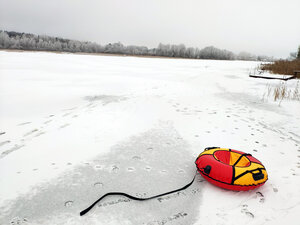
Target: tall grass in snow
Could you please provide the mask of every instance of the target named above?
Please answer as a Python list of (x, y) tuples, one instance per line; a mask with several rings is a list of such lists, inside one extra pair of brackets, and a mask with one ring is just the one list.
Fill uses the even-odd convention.
[[(300, 60), (298, 59), (292, 61), (282, 60), (276, 61), (272, 63), (265, 64), (261, 64), (260, 68), (262, 69), (260, 70), (267, 70), (271, 72), (272, 73), (277, 74), (290, 75), (294, 75), (294, 71), (300, 71)], [(298, 75), (298, 78), (300, 78), (300, 75)]]
[(263, 99), (264, 101), (265, 97), (269, 98), (271, 97), (275, 102), (278, 101), (281, 103), (282, 100), (285, 99), (292, 100), (296, 100), (300, 101), (300, 88), (299, 81), (295, 84), (297, 85), (293, 88), (287, 86), (286, 82), (281, 82), (277, 85), (274, 87), (273, 87), (269, 84), (267, 85), (265, 93), (263, 95)]

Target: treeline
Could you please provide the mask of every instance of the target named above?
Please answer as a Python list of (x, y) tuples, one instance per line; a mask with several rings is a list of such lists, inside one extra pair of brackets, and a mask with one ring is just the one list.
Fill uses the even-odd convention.
[(102, 45), (92, 42), (84, 42), (56, 37), (46, 36), (48, 35), (37, 35), (25, 33), (2, 31), (0, 31), (0, 49), (17, 49), (24, 50), (47, 51), (72, 52), (95, 53), (104, 53), (117, 54), (132, 55), (155, 56), (173, 57), (182, 58), (205, 59), (232, 60), (273, 61), (273, 58), (265, 56), (257, 56), (246, 52), (242, 52), (237, 55), (230, 51), (216, 48), (212, 46), (201, 49), (190, 47), (187, 48), (184, 44), (177, 45), (163, 44), (160, 43), (157, 48), (148, 48), (144, 46), (139, 46), (131, 45), (125, 46), (120, 42), (106, 45)]

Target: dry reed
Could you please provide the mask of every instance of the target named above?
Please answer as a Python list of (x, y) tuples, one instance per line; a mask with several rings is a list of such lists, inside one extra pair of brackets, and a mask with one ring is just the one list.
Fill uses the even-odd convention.
[[(271, 72), (272, 73), (277, 74), (290, 75), (294, 75), (294, 71), (300, 71), (300, 61), (299, 59), (297, 60), (289, 61), (285, 60), (281, 60), (273, 62), (274, 63), (265, 64), (261, 64), (260, 67), (261, 70), (267, 70)], [(298, 72), (298, 78), (300, 78), (300, 74)]]
[(283, 99), (293, 100), (297, 100), (300, 101), (300, 91), (299, 80), (296, 84), (295, 88), (288, 88), (285, 82), (280, 82), (277, 86), (273, 87), (269, 84), (267, 85), (265, 93), (263, 95), (263, 99), (264, 101), (265, 97), (269, 98), (270, 96), (271, 95), (274, 101), (280, 101), (280, 104)]

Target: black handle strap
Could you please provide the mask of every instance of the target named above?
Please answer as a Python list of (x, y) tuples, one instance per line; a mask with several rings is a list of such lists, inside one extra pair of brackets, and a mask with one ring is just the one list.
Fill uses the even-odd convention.
[(253, 171), (251, 172), (252, 174), (253, 179), (256, 181), (260, 180), (264, 178), (264, 175), (261, 168), (258, 168), (259, 173), (258, 171), (258, 173), (254, 173)]
[(182, 187), (178, 189), (161, 194), (146, 198), (139, 198), (125, 193), (119, 192), (111, 192), (107, 193), (101, 197), (87, 208), (84, 210), (80, 212), (80, 216), (82, 216), (86, 214), (89, 211), (99, 202), (104, 198), (107, 196), (112, 195), (122, 195), (131, 199), (139, 201), (143, 201), (152, 199), (157, 198), (162, 196), (171, 194), (185, 189), (192, 185), (192, 184), (194, 181), (197, 174), (198, 173), (196, 173), (192, 181), (183, 187)]

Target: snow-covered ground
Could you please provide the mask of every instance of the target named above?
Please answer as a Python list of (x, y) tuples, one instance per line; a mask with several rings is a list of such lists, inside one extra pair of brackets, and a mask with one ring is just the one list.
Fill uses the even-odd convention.
[[(87, 55), (0, 51), (0, 224), (143, 224), (147, 225), (178, 224), (299, 224), (300, 196), (300, 102), (292, 100), (284, 100), (279, 104), (266, 95), (267, 87), (276, 86), (280, 81), (248, 78), (249, 70), (258, 66), (256, 62), (198, 60)], [(196, 170), (194, 160), (207, 146), (217, 146), (231, 148), (250, 153), (266, 166), (269, 176), (267, 183), (259, 189), (247, 192), (236, 192), (220, 189), (207, 182), (198, 174), (195, 182), (186, 190), (152, 200), (141, 202), (130, 200), (121, 196), (113, 196), (105, 198), (85, 216), (80, 217), (78, 213), (107, 192), (118, 191), (142, 197), (147, 197), (179, 188), (191, 181)], [(287, 86), (293, 89), (296, 85), (297, 80), (289, 80)]]

